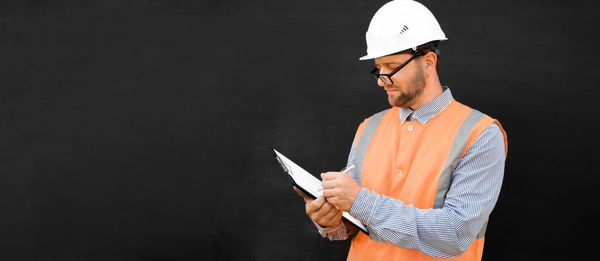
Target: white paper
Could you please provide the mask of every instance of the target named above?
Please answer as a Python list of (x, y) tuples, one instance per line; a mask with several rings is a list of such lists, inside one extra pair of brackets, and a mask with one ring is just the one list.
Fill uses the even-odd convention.
[[(300, 186), (304, 189), (309, 193), (316, 197), (320, 197), (323, 193), (321, 181), (311, 174), (299, 166), (279, 152), (274, 149), (273, 150), (279, 158), (287, 170), (287, 172), (298, 186)], [(367, 234), (367, 229), (360, 221), (353, 217), (347, 212), (343, 212), (343, 217), (357, 226)]]

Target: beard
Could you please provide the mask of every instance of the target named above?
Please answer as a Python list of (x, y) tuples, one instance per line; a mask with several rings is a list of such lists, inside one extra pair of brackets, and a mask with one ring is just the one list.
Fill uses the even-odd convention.
[(413, 104), (416, 100), (423, 92), (426, 82), (421, 66), (417, 66), (416, 72), (410, 81), (406, 88), (398, 88), (399, 95), (395, 96), (388, 96), (389, 103), (393, 106), (398, 107), (407, 108)]

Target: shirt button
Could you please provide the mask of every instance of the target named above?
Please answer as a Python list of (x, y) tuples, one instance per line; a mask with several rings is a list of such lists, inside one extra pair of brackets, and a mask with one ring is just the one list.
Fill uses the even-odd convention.
[(397, 172), (397, 176), (401, 176), (403, 173), (401, 170)]
[(412, 131), (413, 130), (413, 126), (411, 125), (407, 127), (408, 131)]

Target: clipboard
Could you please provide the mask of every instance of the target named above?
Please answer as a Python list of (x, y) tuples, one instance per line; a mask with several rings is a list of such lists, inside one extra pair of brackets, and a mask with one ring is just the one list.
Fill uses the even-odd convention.
[[(314, 199), (322, 195), (322, 189), (321, 180), (320, 180), (302, 168), (279, 152), (273, 148), (271, 148), (273, 154), (275, 158), (288, 177), (292, 184), (309, 196)], [(357, 219), (353, 217), (347, 212), (343, 212), (343, 218), (357, 226), (361, 231), (368, 235), (369, 234), (367, 228)]]

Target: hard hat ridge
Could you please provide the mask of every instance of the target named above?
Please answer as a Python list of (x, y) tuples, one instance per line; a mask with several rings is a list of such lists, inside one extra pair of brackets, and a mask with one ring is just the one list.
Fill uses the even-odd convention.
[(447, 40), (439, 24), (432, 13), (424, 6), (416, 1), (408, 0), (396, 0), (388, 2), (384, 5), (376, 12), (371, 21), (366, 35), (367, 47), (367, 55), (360, 58), (360, 60), (372, 59), (392, 54), (410, 49), (416, 50), (417, 47), (423, 44), (434, 41)]

